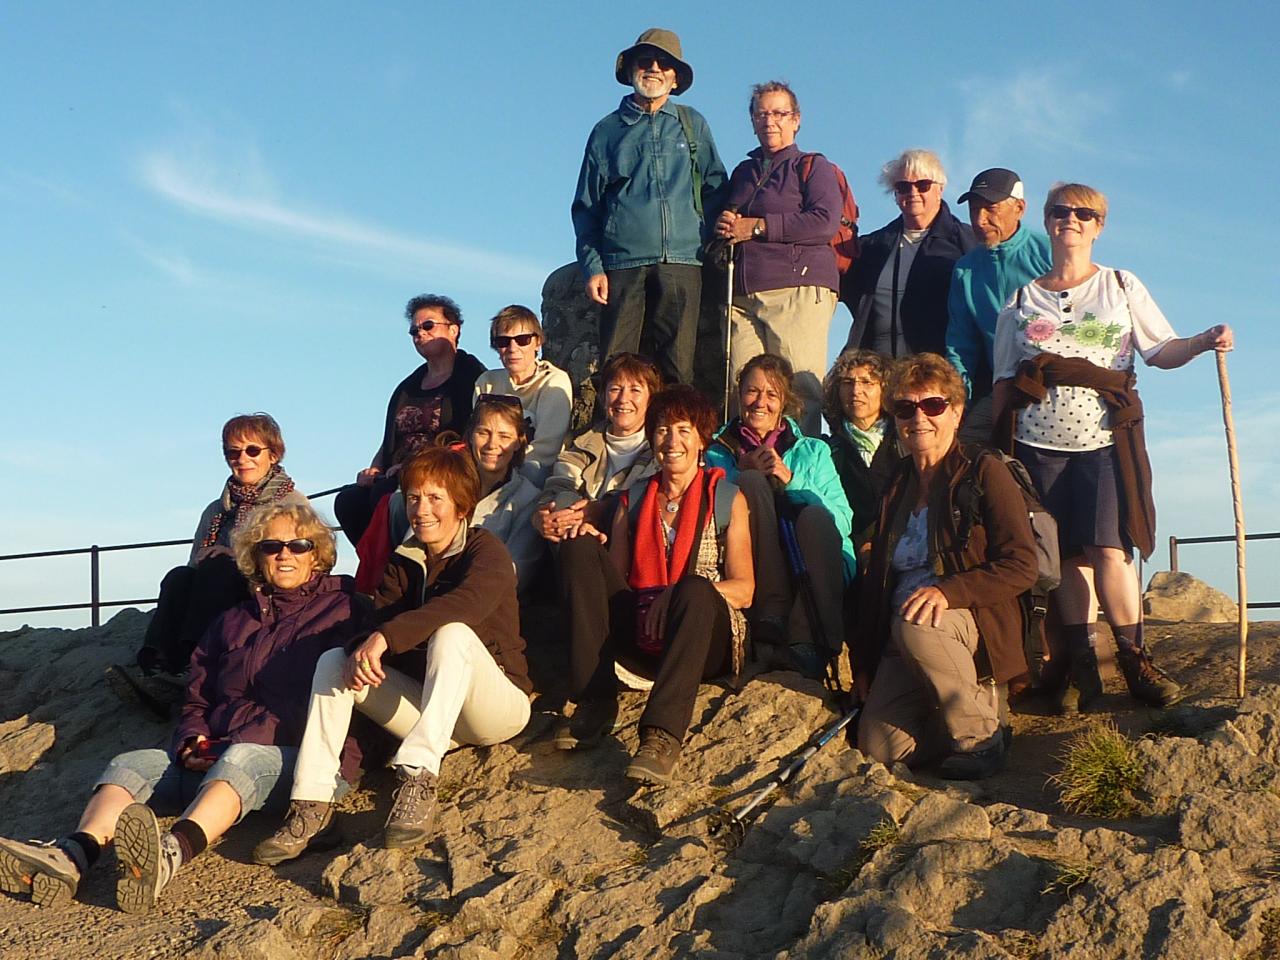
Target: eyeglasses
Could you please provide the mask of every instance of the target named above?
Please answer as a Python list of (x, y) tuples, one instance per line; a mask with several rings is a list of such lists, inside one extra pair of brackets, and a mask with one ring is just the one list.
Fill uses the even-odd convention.
[(528, 347), (538, 335), (534, 333), (528, 332), (514, 335), (496, 335), (491, 338), (491, 347), (495, 350), (499, 351), (510, 347), (513, 343), (521, 347)]
[(249, 444), (242, 448), (225, 447), (223, 451), (225, 459), (230, 462), (234, 462), (238, 460), (242, 452), (248, 455), (249, 458), (255, 459), (263, 453), (266, 448), (258, 445)]
[(929, 417), (936, 417), (942, 414), (950, 405), (950, 400), (940, 396), (931, 396), (917, 401), (906, 399), (899, 399), (894, 401), (892, 409), (895, 417), (900, 420), (908, 420), (914, 418), (917, 408)]
[(476, 401), (476, 405), (490, 404), (513, 408), (522, 411), (522, 402), (519, 397), (512, 395), (508, 395), (488, 393), (481, 393)]
[(1065, 220), (1073, 213), (1080, 222), (1090, 222), (1096, 219), (1100, 221), (1102, 217), (1101, 213), (1093, 208), (1085, 207), (1076, 207), (1064, 205), (1054, 205), (1050, 210), (1050, 216), (1054, 219)]
[(261, 541), (257, 544), (257, 549), (260, 554), (267, 556), (276, 556), (286, 549), (294, 556), (311, 552), (316, 547), (312, 540), (304, 538), (298, 538), (287, 541), (276, 539), (268, 539)]
[(868, 388), (879, 384), (881, 382), (871, 378), (863, 377), (855, 378), (850, 377), (846, 378), (842, 378), (838, 381), (841, 386)]
[(647, 68), (655, 62), (660, 70), (665, 71), (670, 70), (674, 71), (676, 67), (676, 62), (668, 56), (661, 54), (641, 52), (633, 55), (632, 64), (633, 69), (640, 68)]
[(905, 180), (899, 180), (894, 183), (894, 188), (896, 194), (903, 195), (909, 195), (914, 187), (917, 192), (921, 194), (929, 192), (937, 181), (930, 179), (920, 179), (915, 181)]
[(756, 123), (760, 124), (772, 120), (779, 122), (796, 115), (797, 111), (785, 110), (771, 110), (769, 111), (759, 111), (751, 114), (752, 120)]
[(437, 326), (446, 326), (451, 325), (451, 321), (426, 320), (419, 324), (410, 324), (408, 332), (411, 337), (415, 337), (420, 332), (430, 332)]

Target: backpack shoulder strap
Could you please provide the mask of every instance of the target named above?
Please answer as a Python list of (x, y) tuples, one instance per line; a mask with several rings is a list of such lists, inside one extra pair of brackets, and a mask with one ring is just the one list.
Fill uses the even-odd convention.
[(702, 200), (702, 177), (698, 157), (697, 141), (694, 134), (692, 118), (688, 107), (678, 104), (676, 108), (679, 121), (683, 130), (688, 148), (692, 170), (694, 208), (699, 220), (704, 220), (704, 210)]
[(739, 490), (738, 486), (725, 478), (721, 478), (716, 486), (713, 510), (716, 526), (717, 536), (723, 536), (731, 522), (733, 502)]

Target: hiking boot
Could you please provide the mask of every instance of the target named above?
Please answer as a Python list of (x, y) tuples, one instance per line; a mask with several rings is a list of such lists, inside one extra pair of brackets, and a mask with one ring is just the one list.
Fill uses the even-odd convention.
[(995, 736), (986, 746), (974, 750), (954, 752), (940, 763), (937, 774), (943, 779), (972, 781), (986, 778), (998, 772), (1003, 768), (1006, 756), (1006, 740), (1002, 731), (998, 730)]
[(821, 681), (827, 679), (827, 671), (831, 656), (828, 651), (813, 644), (807, 643), (791, 645), (789, 652), (790, 667), (809, 679)]
[(1117, 658), (1128, 687), (1131, 696), (1141, 702), (1158, 707), (1167, 707), (1183, 699), (1185, 692), (1179, 684), (1155, 667), (1145, 649), (1117, 649)]
[(70, 900), (75, 894), (86, 865), (76, 857), (76, 850), (55, 842), (23, 842), (0, 838), (0, 890), (13, 894), (28, 894), (37, 906), (55, 906)]
[(1049, 691), (1058, 715), (1068, 716), (1087, 711), (1090, 706), (1104, 691), (1099, 672), (1096, 651), (1090, 647), (1071, 651), (1061, 675), (1055, 678), (1057, 688)]
[(116, 890), (117, 906), (126, 913), (144, 913), (153, 909), (158, 895), (182, 864), (181, 851), (176, 838), (171, 834), (161, 834), (158, 822), (152, 810), (144, 804), (134, 803), (125, 808), (118, 821), (114, 840), (119, 868)]
[(155, 670), (149, 671), (132, 665), (116, 664), (106, 668), (105, 675), (111, 690), (124, 702), (141, 705), (159, 719), (168, 720), (172, 717), (175, 706), (184, 700), (188, 676), (184, 673), (167, 673)]
[(640, 732), (640, 744), (625, 772), (625, 777), (651, 784), (665, 784), (670, 781), (681, 750), (682, 741), (661, 728), (653, 727), (644, 727)]
[(573, 716), (559, 720), (554, 735), (554, 744), (557, 749), (566, 751), (594, 745), (604, 736), (616, 732), (619, 727), (617, 720), (618, 704), (616, 698), (601, 700), (588, 700), (577, 703)]
[(384, 829), (384, 846), (389, 849), (415, 846), (431, 838), (436, 801), (437, 776), (425, 770), (416, 775), (398, 768), (397, 773), (400, 783), (393, 795), (393, 805)]
[(252, 856), (255, 863), (272, 866), (297, 857), (308, 849), (328, 849), (336, 846), (340, 839), (331, 803), (322, 801), (292, 800), (284, 821), (274, 834), (263, 840), (254, 848)]

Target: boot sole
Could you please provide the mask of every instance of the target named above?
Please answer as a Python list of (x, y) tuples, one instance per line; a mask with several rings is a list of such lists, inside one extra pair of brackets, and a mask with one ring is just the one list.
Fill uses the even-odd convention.
[(106, 668), (105, 675), (109, 686), (115, 695), (125, 703), (143, 707), (158, 719), (167, 721), (172, 717), (171, 704), (162, 701), (144, 687), (123, 668), (117, 665)]
[(624, 774), (626, 778), (649, 784), (665, 786), (671, 783), (674, 773), (674, 767), (665, 776), (662, 772), (655, 770), (643, 763), (632, 762), (625, 770)]
[(411, 833), (407, 832), (394, 834), (390, 833), (392, 828), (384, 829), (383, 845), (384, 849), (399, 849), (416, 847), (428, 842), (435, 834), (434, 829), (416, 830)]
[(117, 905), (124, 912), (134, 914), (148, 913), (154, 908), (159, 890), (159, 868), (161, 852), (161, 836), (159, 826), (154, 814), (146, 805), (135, 803), (126, 808), (120, 816), (114, 841), (119, 865), (119, 874), (116, 890)]
[(7, 893), (30, 896), (34, 904), (43, 907), (55, 906), (71, 900), (78, 886), (79, 875), (74, 876), (53, 870), (48, 863), (27, 856), (24, 851), (9, 846), (0, 839), (0, 889)]
[(570, 751), (581, 748), (591, 747), (596, 745), (607, 736), (615, 735), (626, 726), (621, 720), (615, 719), (611, 724), (607, 725), (591, 737), (579, 738), (570, 733), (556, 736), (553, 742), (556, 749), (563, 751)]

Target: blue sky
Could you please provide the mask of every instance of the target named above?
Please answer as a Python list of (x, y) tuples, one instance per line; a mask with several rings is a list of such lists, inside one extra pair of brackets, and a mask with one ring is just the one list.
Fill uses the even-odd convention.
[[(289, 471), (308, 490), (346, 483), (375, 450), (388, 391), (415, 363), (399, 312), (413, 293), (448, 292), (465, 309), (464, 346), (492, 365), (484, 321), (507, 302), (539, 303), (542, 279), (574, 254), (568, 207), (587, 131), (626, 91), (612, 79), (614, 55), (655, 22), (679, 31), (696, 80), (685, 100), (705, 113), (730, 167), (755, 145), (745, 110), (750, 83), (781, 77), (793, 83), (803, 106), (802, 148), (823, 151), (846, 171), (870, 231), (897, 213), (874, 181), (880, 164), (909, 145), (936, 148), (947, 166), (953, 200), (979, 168), (1006, 164), (1022, 173), (1034, 208), (1055, 179), (1084, 180), (1109, 194), (1112, 212), (1095, 252), (1099, 262), (1136, 271), (1183, 335), (1226, 320), (1238, 328), (1231, 368), (1250, 531), (1280, 530), (1280, 413), (1274, 309), (1280, 290), (1269, 217), (1277, 207), (1276, 12), (1256, 5), (1080, 3), (1036, 10), (1024, 4), (940, 5), (854, 4), (817, 6), (831, 21), (773, 3), (669, 5), (655, 15), (582, 4), (45, 4), (0, 5), (0, 320), (7, 362), (0, 383), (0, 549), (3, 553), (187, 536), (225, 476), (217, 432), (228, 415), (265, 408), (284, 426)], [(1162, 537), (1231, 533), (1231, 509), (1214, 363), (1204, 357), (1182, 371), (1142, 370)], [(0, 563), (0, 607), (88, 599), (86, 561)], [(150, 596), (161, 574), (184, 553), (114, 554), (103, 569), (105, 597)], [(1232, 549), (1185, 547), (1182, 567), (1234, 593)], [(1251, 553), (1252, 598), (1279, 601), (1280, 542), (1260, 542)], [(0, 622), (84, 623), (79, 616), (29, 615)], [(833, 349), (848, 332), (843, 310), (832, 327)]]

